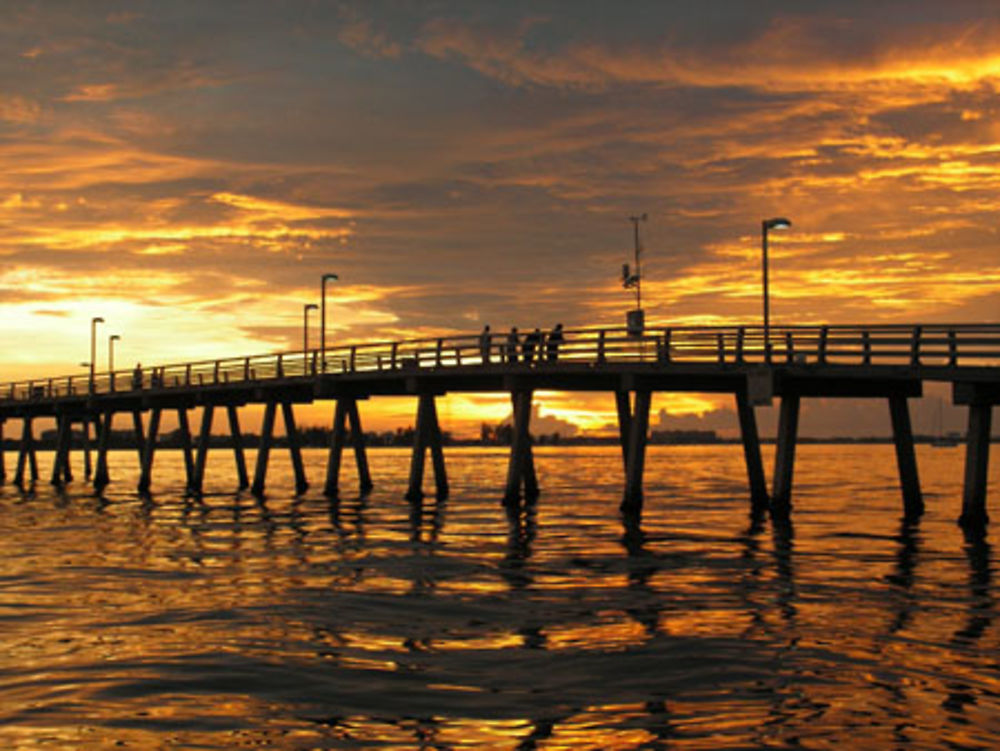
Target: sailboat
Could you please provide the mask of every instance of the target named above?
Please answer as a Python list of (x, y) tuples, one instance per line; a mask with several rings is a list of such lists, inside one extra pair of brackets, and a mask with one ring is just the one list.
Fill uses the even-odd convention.
[(934, 447), (946, 447), (959, 445), (959, 437), (956, 433), (950, 432), (946, 434), (943, 429), (943, 400), (937, 397), (937, 410), (936, 414), (934, 435), (931, 440), (930, 445)]

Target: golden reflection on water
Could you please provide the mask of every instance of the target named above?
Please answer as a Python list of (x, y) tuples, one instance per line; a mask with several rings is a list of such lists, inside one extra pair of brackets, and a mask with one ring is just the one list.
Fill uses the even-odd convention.
[[(621, 456), (613, 447), (540, 449), (536, 458), (544, 492), (536, 505), (508, 513), (499, 503), (506, 454), (489, 448), (448, 450), (452, 497), (413, 506), (404, 501), (408, 452), (372, 451), (375, 494), (330, 502), (315, 491), (292, 498), (290, 468), (277, 456), (266, 499), (228, 493), (231, 469), (219, 466), (203, 499), (184, 497), (180, 456), (158, 456), (152, 497), (134, 495), (134, 453), (113, 454), (113, 485), (98, 499), (79, 482), (63, 493), (41, 485), (27, 495), (5, 486), (0, 496), (0, 739), (6, 747), (243, 747), (305, 748), (352, 747), (630, 748), (637, 747), (737, 748), (802, 744), (825, 748), (931, 748), (943, 743), (990, 747), (1000, 744), (996, 553), (987, 537), (963, 537), (956, 525), (958, 452), (919, 451), (928, 512), (919, 522), (902, 522), (890, 447), (801, 447), (792, 523), (749, 516), (738, 447), (652, 447), (642, 523), (620, 519)], [(309, 452), (309, 471), (320, 476), (323, 453)]]

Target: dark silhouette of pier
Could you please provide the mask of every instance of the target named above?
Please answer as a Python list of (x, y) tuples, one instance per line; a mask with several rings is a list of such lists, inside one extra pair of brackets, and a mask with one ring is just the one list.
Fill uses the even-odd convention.
[[(921, 396), (926, 380), (951, 383), (954, 403), (968, 408), (961, 524), (974, 527), (987, 523), (986, 496), (992, 407), (1000, 401), (1000, 324), (948, 325), (788, 326), (754, 327), (675, 327), (632, 332), (622, 329), (563, 330), (558, 340), (533, 343), (532, 353), (512, 346), (507, 334), (476, 334), (351, 346), (159, 366), (137, 373), (127, 371), (0, 384), (0, 426), (20, 419), (22, 428), (14, 484), (39, 480), (32, 420), (54, 417), (58, 432), (50, 482), (59, 485), (73, 480), (70, 460), (74, 425), (82, 426), (88, 445), (91, 426), (95, 427), (97, 458), (92, 480), (98, 491), (110, 482), (106, 457), (115, 414), (130, 414), (137, 442), (141, 493), (150, 490), (162, 412), (176, 411), (189, 493), (200, 495), (216, 410), (226, 410), (239, 487), (263, 495), (279, 408), (299, 494), (308, 489), (293, 405), (325, 400), (335, 401), (324, 493), (337, 496), (344, 449), (352, 447), (362, 494), (372, 489), (358, 403), (375, 397), (409, 395), (416, 398), (416, 420), (407, 496), (421, 499), (428, 451), (431, 456), (436, 496), (446, 496), (449, 488), (435, 398), (450, 392), (509, 392), (513, 409), (512, 440), (503, 499), (509, 506), (536, 499), (540, 491), (535, 473), (530, 426), (532, 395), (537, 390), (611, 392), (615, 399), (623, 461), (623, 512), (641, 512), (651, 396), (655, 391), (727, 393), (735, 398), (752, 506), (784, 518), (790, 513), (800, 400), (807, 397), (884, 399), (891, 419), (904, 514), (914, 518), (924, 510), (907, 399)], [(780, 407), (775, 461), (770, 492), (766, 480), (754, 407), (778, 399)], [(265, 406), (252, 483), (241, 441), (239, 408), (249, 404)], [(197, 436), (190, 431), (189, 412), (201, 410)], [(91, 477), (89, 448), (85, 452), (85, 475)], [(6, 481), (6, 469), (0, 460), (0, 481)]]

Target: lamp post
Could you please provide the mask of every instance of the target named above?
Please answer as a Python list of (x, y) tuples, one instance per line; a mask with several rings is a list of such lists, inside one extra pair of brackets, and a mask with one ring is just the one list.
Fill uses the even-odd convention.
[(764, 353), (766, 362), (770, 362), (771, 358), (770, 323), (769, 316), (768, 244), (768, 231), (778, 229), (786, 229), (791, 227), (791, 221), (781, 216), (769, 219), (762, 220), (762, 264), (763, 286), (763, 317)]
[(91, 321), (90, 364), (89, 390), (92, 394), (94, 390), (95, 380), (96, 346), (96, 327), (98, 323), (103, 323), (104, 319), (100, 317), (93, 317)]
[(316, 310), (318, 306), (315, 304), (310, 303), (303, 306), (303, 354), (304, 358), (303, 371), (304, 376), (308, 373), (308, 354), (309, 350), (308, 343), (308, 326), (309, 312), (312, 310)]
[(109, 336), (108, 343), (108, 368), (109, 372), (114, 373), (114, 343), (120, 340), (120, 335), (115, 334)]
[(338, 275), (333, 273), (327, 273), (322, 275), (321, 284), (321, 340), (320, 344), (321, 372), (326, 372), (326, 360), (325, 355), (326, 347), (325, 343), (326, 323), (326, 284), (328, 280), (338, 280)]

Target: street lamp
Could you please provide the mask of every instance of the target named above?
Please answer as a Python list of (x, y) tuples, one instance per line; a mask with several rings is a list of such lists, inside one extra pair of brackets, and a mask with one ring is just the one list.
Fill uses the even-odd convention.
[(309, 312), (313, 310), (317, 310), (318, 306), (310, 303), (303, 306), (303, 353), (304, 357), (303, 372), (305, 376), (308, 372), (308, 354), (309, 350), (308, 345), (308, 324)]
[(114, 335), (110, 335), (108, 341), (108, 369), (110, 373), (114, 374), (114, 342), (119, 341), (121, 337), (116, 334)]
[(791, 227), (791, 220), (781, 217), (776, 217), (769, 219), (762, 220), (762, 263), (763, 285), (763, 306), (764, 348), (765, 360), (770, 363), (771, 353), (769, 310), (768, 252), (768, 231), (778, 229), (787, 229)]
[(333, 273), (327, 273), (322, 275), (321, 284), (321, 341), (320, 346), (321, 368), (321, 372), (326, 372), (326, 360), (325, 355), (326, 347), (325, 343), (326, 323), (326, 284), (328, 280), (338, 280), (338, 275)]
[(91, 330), (90, 367), (89, 388), (90, 392), (94, 392), (96, 352), (96, 327), (98, 323), (103, 323), (104, 319), (100, 317), (93, 317), (91, 321)]

